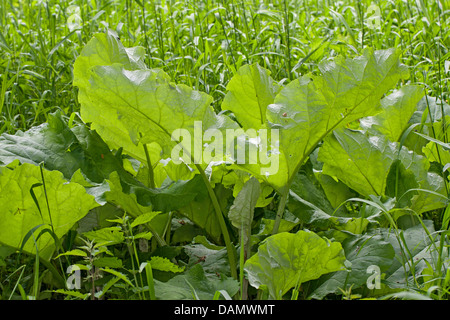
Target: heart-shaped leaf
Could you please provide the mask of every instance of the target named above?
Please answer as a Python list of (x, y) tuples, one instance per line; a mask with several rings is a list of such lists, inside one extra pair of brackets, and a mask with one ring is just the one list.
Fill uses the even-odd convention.
[(245, 269), (249, 282), (253, 287), (258, 288), (262, 286), (267, 286), (271, 299), (281, 299), (284, 294), (294, 287), (299, 285), (307, 281), (319, 278), (321, 275), (343, 269), (345, 259), (344, 252), (340, 243), (327, 241), (314, 233), (301, 230), (295, 234), (283, 232), (269, 237), (258, 247), (258, 252), (249, 259), (245, 264)]

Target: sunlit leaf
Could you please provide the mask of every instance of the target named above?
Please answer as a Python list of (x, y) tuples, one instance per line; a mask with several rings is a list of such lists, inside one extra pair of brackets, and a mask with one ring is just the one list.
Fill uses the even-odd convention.
[(281, 299), (283, 295), (293, 288), (307, 281), (319, 278), (323, 274), (344, 269), (345, 256), (340, 243), (336, 242), (329, 242), (312, 232), (300, 231), (295, 234), (289, 233), (280, 233), (269, 237), (258, 247), (258, 252), (249, 259), (245, 264), (245, 268), (249, 282), (253, 287), (258, 288), (263, 285), (267, 285), (271, 299)]

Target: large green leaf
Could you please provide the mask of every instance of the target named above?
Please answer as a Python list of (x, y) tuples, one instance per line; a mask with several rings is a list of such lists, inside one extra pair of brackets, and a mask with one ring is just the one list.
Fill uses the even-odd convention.
[(83, 48), (83, 55), (78, 58), (75, 62), (77, 66), (74, 70), (74, 75), (78, 81), (86, 81), (85, 75), (80, 74), (93, 66), (100, 65), (111, 65), (115, 63), (121, 63), (129, 70), (134, 70), (142, 68), (145, 68), (144, 59), (145, 50), (143, 47), (125, 48), (120, 41), (117, 35), (109, 30), (106, 34), (101, 33), (95, 34), (89, 44)]
[[(342, 227), (356, 217), (350, 214), (344, 206), (337, 207), (344, 201), (351, 197), (350, 189), (341, 182), (339, 184), (330, 177), (326, 176), (333, 182), (328, 182), (330, 184), (328, 194), (323, 187), (324, 183), (320, 183), (316, 177), (319, 177), (313, 170), (311, 161), (307, 161), (300, 169), (292, 183), (290, 191), (290, 196), (288, 206), (289, 211), (299, 218), (301, 222), (309, 227), (313, 226), (317, 230), (325, 230), (336, 227)], [(336, 203), (334, 207), (328, 199), (332, 191), (334, 196), (342, 200)]]
[(315, 175), (321, 186), (328, 200), (334, 209), (339, 206), (345, 201), (355, 196), (354, 192), (346, 185), (340, 181), (333, 178), (325, 174), (321, 171), (315, 171)]
[(385, 137), (373, 136), (367, 136), (359, 131), (339, 129), (327, 138), (324, 143), (319, 152), (319, 160), (324, 162), (323, 169), (323, 173), (336, 177), (343, 182), (356, 191), (365, 196), (374, 195), (378, 196), (385, 195), (386, 183), (390, 168), (394, 161), (399, 160), (403, 163), (404, 167), (413, 173), (418, 181), (425, 181), (429, 165), (427, 159), (408, 150), (404, 147), (399, 151), (399, 147), (397, 143), (390, 142)]
[[(450, 105), (444, 101), (437, 98), (426, 95), (419, 102), (413, 115), (409, 121), (409, 123), (415, 125), (420, 124), (420, 126), (416, 126), (416, 130), (420, 129), (421, 133), (435, 138), (442, 141), (449, 141), (448, 131), (445, 125), (449, 123), (450, 117), (448, 116), (450, 113)], [(405, 146), (419, 154), (421, 154), (423, 148), (428, 144), (430, 140), (428, 140), (423, 137), (416, 134), (409, 134), (404, 142)], [(443, 118), (442, 114), (446, 115)]]
[(411, 200), (411, 209), (420, 214), (429, 211), (446, 207), (448, 204), (448, 197), (446, 189), (443, 178), (439, 175), (433, 172), (428, 172), (425, 180), (421, 181), (420, 188), (415, 191), (418, 193), (414, 195)]
[(381, 102), (382, 112), (375, 116), (365, 118), (360, 121), (362, 127), (373, 133), (385, 135), (391, 142), (395, 142), (399, 140), (403, 132), (409, 125), (409, 121), (416, 110), (417, 104), (423, 96), (423, 90), (420, 86), (412, 85), (405, 85), (398, 90), (382, 99)]
[(15, 135), (4, 134), (0, 136), (0, 163), (6, 165), (16, 160), (22, 163), (29, 163), (35, 165), (43, 164), (45, 169), (61, 171), (65, 178), (85, 186), (90, 194), (95, 195), (97, 201), (101, 204), (105, 203), (104, 193), (109, 190), (109, 186), (103, 182), (115, 171), (125, 183), (140, 187), (145, 186), (124, 169), (122, 158), (120, 154), (113, 154), (107, 145), (95, 131), (90, 130), (83, 124), (78, 124), (70, 128), (59, 112), (48, 115), (48, 122), (24, 132), (19, 132)]
[(419, 214), (431, 210), (444, 207), (448, 204), (443, 178), (434, 172), (428, 172), (430, 165), (428, 159), (413, 152), (404, 147), (399, 150), (399, 143), (394, 143), (381, 136), (367, 136), (359, 131), (338, 129), (326, 139), (319, 152), (319, 160), (324, 162), (323, 173), (336, 177), (354, 190), (367, 197), (371, 195), (382, 196), (386, 195), (397, 198), (398, 202), (397, 207), (408, 206)]
[(393, 163), (387, 176), (385, 194), (389, 197), (397, 199), (396, 207), (400, 208), (411, 207), (411, 198), (418, 192), (414, 191), (410, 191), (420, 187), (419, 183), (416, 177), (412, 171), (405, 168), (404, 164), (399, 160), (395, 160)]
[[(35, 232), (35, 238), (41, 230), (46, 227), (53, 229), (55, 234), (59, 238), (69, 231), (74, 224), (87, 214), (89, 210), (99, 206), (92, 196), (87, 194), (85, 189), (77, 183), (68, 183), (60, 172), (43, 170), (44, 181), (42, 180), (40, 167), (26, 163), (11, 169), (4, 167), (0, 167), (0, 242), (19, 249), (26, 234), (37, 226), (44, 225)], [(54, 248), (54, 241), (49, 233), (44, 233), (37, 242), (39, 254), (48, 259)], [(23, 248), (26, 252), (37, 253), (32, 236)]]
[(327, 241), (314, 233), (301, 230), (295, 234), (289, 233), (280, 233), (269, 237), (258, 247), (258, 252), (249, 259), (245, 264), (245, 269), (249, 282), (253, 287), (258, 288), (262, 286), (267, 286), (271, 299), (279, 299), (292, 288), (307, 281), (319, 278), (321, 275), (343, 269), (345, 259), (344, 252), (340, 243)]
[(280, 89), (270, 76), (270, 72), (256, 64), (246, 65), (240, 68), (227, 85), (227, 93), (221, 106), (221, 110), (228, 110), (232, 111), (244, 129), (258, 129), (265, 126), (266, 122), (266, 114), (267, 106), (273, 103), (276, 93)]
[(0, 136), (0, 163), (7, 164), (17, 159), (22, 163), (28, 163), (36, 165), (43, 163), (44, 167), (49, 170), (57, 170), (63, 173), (65, 179), (71, 179), (74, 173), (79, 169), (91, 182), (101, 183), (111, 172), (116, 171), (123, 177), (128, 175), (125, 171), (122, 166), (121, 160), (113, 155), (108, 147), (95, 132), (88, 129), (83, 125), (77, 125), (71, 128), (66, 123), (59, 112), (53, 114), (49, 114), (48, 122), (24, 132), (19, 132), (15, 135), (4, 134)]
[(350, 271), (339, 271), (327, 274), (312, 282), (310, 287), (311, 293), (308, 297), (316, 299), (321, 299), (330, 293), (341, 293), (340, 289), (345, 290), (352, 288), (352, 290), (357, 289), (358, 287), (366, 285), (368, 278), (371, 274), (366, 271), (371, 266), (376, 266), (380, 268), (380, 272), (384, 273), (390, 268), (393, 263), (395, 253), (393, 248), (389, 242), (384, 241), (380, 235), (365, 235), (353, 235), (343, 241), (342, 245), (344, 249), (346, 258), (351, 264)]
[(355, 233), (361, 233), (369, 223), (377, 223), (377, 215), (373, 214), (367, 214), (367, 211), (364, 216), (351, 214), (345, 210), (335, 212), (334, 210), (329, 211), (325, 211), (314, 203), (306, 200), (300, 195), (293, 190), (290, 190), (290, 202), (288, 206), (290, 212), (291, 212), (301, 220), (301, 223), (309, 227), (312, 227), (316, 230), (322, 230), (335, 229), (351, 231)]
[[(97, 35), (87, 43), (74, 65), (74, 85), (79, 87), (79, 99), (81, 106), (81, 117), (87, 123), (91, 123), (91, 128), (96, 130), (111, 147), (117, 149), (122, 147), (125, 152), (141, 161), (146, 161), (143, 145), (155, 142), (160, 145), (165, 156), (170, 157), (172, 149), (178, 144), (186, 151), (187, 159), (194, 157), (196, 162), (201, 163), (201, 154), (203, 130), (237, 126), (228, 117), (216, 115), (211, 105), (213, 98), (205, 93), (194, 90), (184, 85), (176, 85), (169, 82), (169, 76), (162, 71), (155, 69), (149, 70), (140, 65), (131, 64), (127, 61), (136, 59), (127, 50), (128, 58), (123, 58), (122, 45), (119, 41), (113, 40), (111, 34)], [(106, 55), (111, 51), (122, 51), (121, 55), (115, 55), (106, 61), (97, 58), (96, 55)], [(179, 128), (189, 133), (191, 138), (182, 139), (175, 134)], [(193, 147), (196, 141), (201, 150), (196, 153)], [(197, 126), (201, 121), (201, 127)]]
[[(360, 118), (376, 114), (380, 111), (380, 100), (386, 92), (394, 87), (399, 79), (408, 77), (407, 68), (399, 63), (400, 52), (395, 50), (374, 51), (366, 48), (362, 55), (353, 59), (341, 57), (318, 64), (322, 75), (317, 76), (307, 75), (291, 82), (279, 92), (275, 98), (274, 103), (268, 106), (266, 115), (272, 129), (280, 129), (280, 138), (279, 145), (271, 151), (279, 154), (279, 167), (277, 173), (266, 176), (262, 175), (275, 189), (284, 194), (288, 192), (287, 185), (304, 161), (323, 138), (334, 130)], [(257, 175), (261, 175), (259, 166), (240, 165), (245, 169)]]

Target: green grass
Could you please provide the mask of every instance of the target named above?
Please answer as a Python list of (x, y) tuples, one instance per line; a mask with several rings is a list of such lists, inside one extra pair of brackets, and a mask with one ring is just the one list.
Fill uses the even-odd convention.
[(48, 113), (59, 109), (68, 115), (79, 110), (76, 91), (72, 86), (72, 65), (79, 52), (93, 34), (109, 28), (116, 31), (126, 47), (140, 45), (146, 48), (146, 60), (148, 67), (164, 69), (177, 83), (184, 83), (213, 96), (217, 110), (226, 91), (226, 85), (237, 69), (244, 64), (257, 62), (271, 71), (273, 78), (285, 83), (307, 72), (315, 72), (317, 61), (340, 54), (353, 54), (368, 46), (380, 49), (399, 47), (404, 51), (404, 63), (412, 67), (410, 82), (422, 84), (430, 95), (448, 100), (448, 73), (444, 62), (450, 60), (449, 2), (428, 0), (406, 1), (376, 1), (380, 22), (377, 27), (369, 11), (370, 1), (347, 0), (338, 2), (324, 0), (286, 1), (136, 1), (127, 0), (109, 1), (23, 1), (1, 0), (0, 11), (0, 71), (2, 87), (0, 94), (0, 133), (27, 129), (46, 121)]

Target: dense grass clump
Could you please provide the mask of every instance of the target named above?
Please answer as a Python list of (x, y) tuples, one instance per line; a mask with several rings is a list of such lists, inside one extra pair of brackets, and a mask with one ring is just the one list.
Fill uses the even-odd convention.
[(448, 100), (449, 38), (449, 3), (445, 1), (369, 1), (353, 0), (337, 1), (203, 1), (135, 1), (127, 0), (107, 1), (24, 1), (2, 0), (0, 8), (0, 71), (2, 87), (0, 94), (0, 132), (13, 133), (46, 121), (48, 113), (59, 109), (68, 115), (79, 110), (76, 91), (72, 86), (72, 66), (81, 49), (94, 33), (108, 29), (115, 30), (126, 46), (144, 46), (146, 51), (146, 62), (149, 67), (163, 69), (178, 83), (183, 83), (214, 96), (216, 110), (225, 94), (227, 83), (240, 66), (257, 62), (272, 72), (272, 77), (282, 83), (286, 83), (305, 73), (316, 71), (316, 62), (340, 54), (356, 54), (366, 47), (381, 49), (396, 47), (402, 49), (404, 63), (412, 67), (410, 82), (423, 85), (428, 94)]

